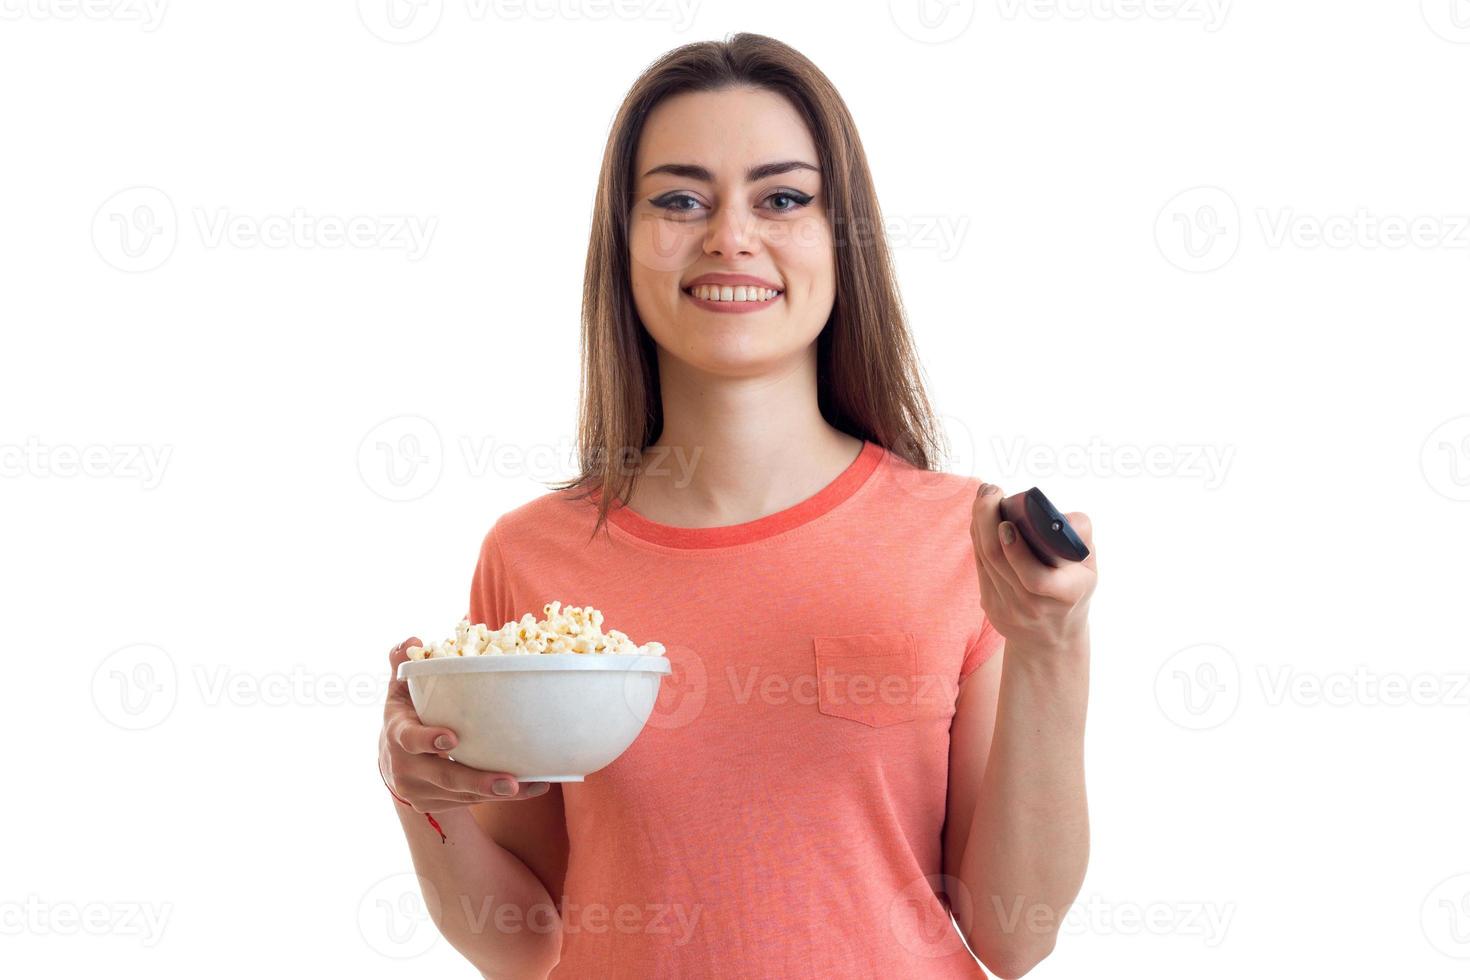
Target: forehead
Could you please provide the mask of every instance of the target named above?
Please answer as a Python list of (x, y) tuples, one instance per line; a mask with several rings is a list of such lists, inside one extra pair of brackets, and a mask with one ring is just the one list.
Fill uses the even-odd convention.
[[(743, 182), (745, 170), (753, 165), (784, 160), (800, 160), (820, 166), (816, 145), (801, 116), (785, 97), (769, 90), (741, 88), (712, 92), (685, 93), (663, 100), (650, 114), (644, 125), (635, 157), (634, 177), (639, 183), (650, 168), (668, 163), (699, 164), (712, 171), (717, 181)], [(814, 179), (819, 174), (809, 171), (794, 171), (782, 177)]]

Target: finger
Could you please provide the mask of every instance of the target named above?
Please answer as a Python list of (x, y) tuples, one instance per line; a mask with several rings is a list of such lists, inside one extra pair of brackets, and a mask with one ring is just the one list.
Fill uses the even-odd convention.
[(452, 802), (462, 805), (492, 802), (509, 802), (534, 798), (545, 794), (550, 788), (550, 784), (545, 782), (519, 783), (517, 792), (508, 796), (471, 791), (467, 792), (442, 790)]
[(453, 730), (442, 726), (424, 726), (410, 705), (405, 712), (401, 706), (389, 722), (390, 737), (395, 745), (407, 753), (415, 755), (437, 755), (441, 757), (457, 745), (457, 735)]
[(397, 676), (398, 666), (409, 659), (406, 651), (409, 646), (422, 645), (420, 640), (416, 637), (409, 637), (396, 646), (389, 652), (390, 672), (390, 679), (387, 701), (397, 701), (411, 704), (407, 680), (399, 680)]
[(1081, 563), (1096, 572), (1096, 548), (1093, 541), (1093, 529), (1089, 516), (1082, 512), (1069, 512), (1064, 515), (1087, 547), (1089, 553), (1087, 558)]
[[(1051, 590), (1050, 581), (1056, 571), (1035, 556), (1013, 523), (1007, 521), (1002, 523), (1007, 526), (999, 529), (998, 537), (1005, 561), (1019, 587), (1035, 595), (1047, 595)], [(1006, 542), (1006, 532), (1008, 527), (1010, 542)]]
[[(523, 783), (510, 773), (478, 770), (450, 760), (423, 759), (415, 761), (411, 778), (421, 778), (430, 786), (429, 793), (441, 793), (448, 797), (479, 800), (491, 798), (502, 799), (518, 795), (522, 790), (537, 784)], [(502, 779), (509, 783), (508, 793), (504, 794), (497, 793), (495, 784)]]
[(985, 493), (986, 485), (982, 486), (975, 499), (972, 514), (971, 530), (977, 554), (984, 563), (997, 577), (1005, 579), (1016, 590), (1024, 589), (1006, 557), (999, 538), (998, 526), (1001, 521), (999, 505), (1004, 496), (1004, 491), (994, 484), (991, 493)]
[(1000, 609), (1016, 607), (1016, 596), (1014, 590), (1006, 580), (1000, 577), (987, 566), (979, 565), (983, 584), (982, 606), (986, 609), (987, 618)]
[(543, 795), (549, 791), (550, 784), (544, 782), (524, 784), (515, 795), (505, 796), (462, 792), (416, 784), (410, 781), (408, 789), (398, 792), (418, 812), (438, 812), (474, 804), (497, 802), (510, 802), (529, 799)]
[(997, 486), (981, 481), (978, 485), (972, 504), (972, 512), (970, 529), (972, 540), (976, 554), (977, 562), (989, 562), (984, 545), (984, 531), (998, 521), (998, 504), (1001, 497), (1001, 491)]

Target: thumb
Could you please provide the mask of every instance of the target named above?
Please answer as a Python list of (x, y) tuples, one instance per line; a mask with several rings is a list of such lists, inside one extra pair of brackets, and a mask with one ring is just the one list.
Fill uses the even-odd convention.
[(390, 669), (390, 680), (388, 692), (388, 700), (411, 703), (407, 681), (398, 679), (398, 666), (408, 660), (407, 647), (423, 644), (416, 636), (405, 640), (391, 650), (389, 655)]

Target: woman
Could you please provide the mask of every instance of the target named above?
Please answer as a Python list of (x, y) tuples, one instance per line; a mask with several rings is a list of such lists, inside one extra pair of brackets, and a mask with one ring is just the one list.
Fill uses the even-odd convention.
[[(745, 34), (676, 48), (650, 67), (632, 88), (614, 124), (603, 163), (585, 278), (580, 477), (500, 517), (485, 538), (472, 582), (469, 619), (495, 627), (554, 600), (595, 606), (636, 641), (662, 641), (674, 668), (646, 728), (625, 755), (580, 783), (526, 785), (448, 761), (455, 733), (421, 725), (400, 682), (389, 696), (379, 756), (436, 921), (450, 942), (487, 975), (578, 977), (984, 977), (960, 934), (998, 977), (1018, 977), (1048, 953), (1084, 875), (1089, 845), (1082, 759), (1089, 651), (1086, 619), (1096, 560), (1051, 569), (1034, 558), (997, 513), (998, 488), (933, 469), (938, 439), (898, 300), (868, 167), (852, 119), (829, 81), (799, 53), (765, 36)], [(1090, 522), (1067, 515), (1091, 548)], [(391, 651), (394, 670), (416, 637)]]

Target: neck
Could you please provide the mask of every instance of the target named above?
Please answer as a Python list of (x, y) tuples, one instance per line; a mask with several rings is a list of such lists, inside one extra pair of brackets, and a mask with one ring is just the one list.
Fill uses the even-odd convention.
[(678, 526), (720, 526), (748, 521), (789, 507), (819, 492), (855, 460), (863, 441), (831, 427), (818, 410), (813, 346), (808, 356), (780, 374), (741, 378), (707, 375), (683, 365), (669, 365), (661, 354), (661, 385), (664, 425), (659, 437), (644, 453), (642, 469), (628, 505), (649, 519)]

